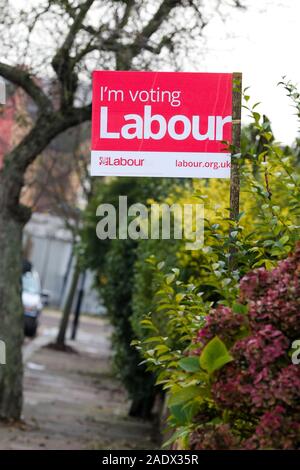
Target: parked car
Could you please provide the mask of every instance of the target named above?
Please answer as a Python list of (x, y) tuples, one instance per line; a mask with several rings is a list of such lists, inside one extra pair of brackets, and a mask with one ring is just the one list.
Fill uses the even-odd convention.
[(25, 331), (24, 331), (26, 336), (33, 337), (36, 335), (37, 330), (39, 321), (39, 317), (41, 313), (43, 307), (43, 303), (41, 287), (39, 276), (37, 272), (33, 269), (23, 272), (22, 281), (22, 299), (24, 311)]

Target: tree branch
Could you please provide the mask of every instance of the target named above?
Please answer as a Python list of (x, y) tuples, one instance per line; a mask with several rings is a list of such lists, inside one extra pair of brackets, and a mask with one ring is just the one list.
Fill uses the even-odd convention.
[(123, 16), (122, 16), (121, 20), (118, 25), (119, 28), (122, 29), (125, 27), (128, 22), (132, 9), (135, 3), (135, 0), (128, 0), (126, 3), (126, 5)]
[(173, 9), (182, 4), (182, 0), (164, 0), (159, 7), (156, 12), (148, 23), (142, 30), (140, 34), (137, 37), (133, 44), (130, 46), (134, 52), (134, 55), (138, 55), (143, 47), (148, 41), (153, 34), (157, 31)]
[(32, 99), (38, 107), (40, 112), (46, 113), (52, 110), (52, 104), (50, 100), (43, 91), (41, 87), (39, 87), (28, 72), (16, 66), (11, 66), (7, 64), (0, 62), (0, 75), (7, 80), (17, 86), (22, 88)]
[(66, 115), (59, 112), (53, 112), (50, 114), (42, 114), (31, 130), (13, 150), (8, 154), (4, 160), (4, 167), (1, 173), (1, 183), (5, 189), (5, 193), (6, 205), (16, 217), (22, 219), (24, 211), (24, 220), (29, 212), (19, 207), (19, 199), (21, 190), (24, 183), (24, 177), (26, 169), (47, 146), (52, 140), (66, 130), (91, 119), (91, 104), (80, 108), (71, 108)]
[[(120, 47), (120, 51), (116, 51), (117, 65), (117, 69), (129, 69), (133, 58), (140, 54), (143, 49), (147, 49), (151, 51), (151, 47), (148, 46), (149, 40), (154, 33), (157, 32), (160, 27), (163, 23), (168, 17), (171, 11), (182, 4), (182, 0), (163, 0), (156, 12), (152, 17), (150, 21), (144, 27), (140, 33), (138, 33), (135, 39), (131, 44), (124, 46)], [(159, 48), (156, 50), (160, 52)], [(154, 48), (153, 52), (156, 53)]]
[(52, 61), (52, 66), (62, 86), (62, 106), (68, 107), (73, 104), (73, 99), (78, 83), (78, 77), (76, 73), (74, 73), (74, 66), (77, 64), (71, 59), (70, 52), (77, 34), (80, 30), (83, 22), (89, 10), (94, 2), (94, 0), (86, 0), (86, 2), (81, 5), (78, 13), (74, 20), (66, 37), (61, 47), (57, 51)]

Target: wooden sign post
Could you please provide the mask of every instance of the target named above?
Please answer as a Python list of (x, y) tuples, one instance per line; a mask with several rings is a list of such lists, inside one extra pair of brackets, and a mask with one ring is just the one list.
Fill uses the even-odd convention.
[[(241, 110), (242, 88), (242, 73), (233, 73), (232, 105), (232, 148), (233, 155), (240, 153), (241, 127)], [(232, 221), (237, 222), (239, 214), (240, 184), (239, 160), (235, 157), (231, 157), (230, 191), (230, 217)], [(231, 270), (236, 268), (236, 247), (232, 246), (230, 250), (229, 266)], [(234, 228), (230, 227), (230, 235)], [(232, 236), (230, 240), (234, 240)]]

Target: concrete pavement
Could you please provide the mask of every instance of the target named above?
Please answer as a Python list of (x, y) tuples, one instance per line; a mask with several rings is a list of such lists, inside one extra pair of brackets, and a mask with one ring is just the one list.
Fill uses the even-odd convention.
[(76, 353), (57, 352), (44, 346), (55, 339), (60, 314), (49, 311), (43, 314), (38, 337), (32, 341), (27, 339), (24, 346), (24, 406), (23, 423), (17, 426), (0, 425), (0, 449), (153, 449), (158, 445), (153, 442), (153, 425), (128, 417), (129, 404), (126, 393), (111, 371), (111, 348), (110, 343), (111, 327), (106, 319), (100, 318), (83, 317), (77, 340), (67, 343), (75, 349)]

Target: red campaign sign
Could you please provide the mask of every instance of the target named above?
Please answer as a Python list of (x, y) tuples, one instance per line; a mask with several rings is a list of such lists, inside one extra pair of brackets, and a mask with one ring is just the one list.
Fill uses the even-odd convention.
[(204, 73), (140, 72), (94, 71), (93, 76), (92, 145), (91, 175), (197, 177), (210, 177), (225, 178), (230, 176), (230, 155), (223, 141), (231, 142), (232, 100), (232, 74)]

